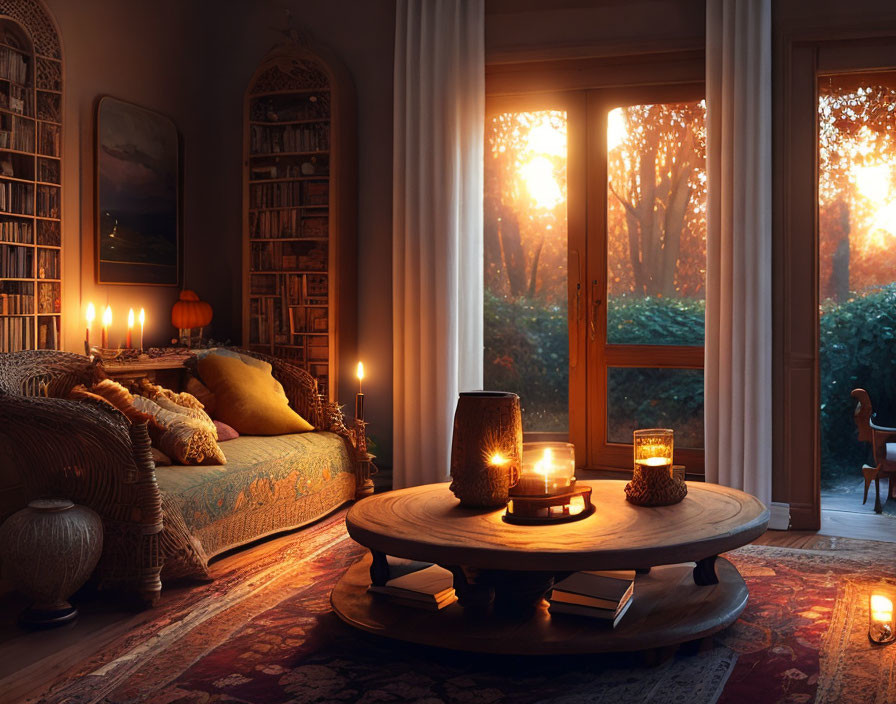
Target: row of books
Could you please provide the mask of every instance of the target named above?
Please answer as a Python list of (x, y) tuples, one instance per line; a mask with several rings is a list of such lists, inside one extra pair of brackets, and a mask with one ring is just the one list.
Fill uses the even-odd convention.
[(329, 131), (326, 126), (312, 124), (308, 125), (260, 126), (253, 126), (251, 130), (250, 145), (250, 154), (267, 154), (328, 151), (329, 147)]
[(59, 330), (58, 327), (60, 318), (55, 317), (41, 318), (38, 319), (38, 349), (58, 349)]
[(41, 92), (37, 93), (37, 118), (43, 120), (48, 120), (56, 122), (61, 122), (60, 94)]
[(34, 209), (33, 186), (29, 184), (4, 182), (0, 182), (0, 211), (16, 213), (26, 215), (34, 215)]
[(254, 212), (250, 213), (250, 237), (257, 238), (268, 238), (272, 239), (294, 237), (328, 237), (329, 222), (327, 218), (318, 216), (306, 217), (308, 211), (294, 209)]
[(18, 293), (0, 293), (0, 315), (30, 314), (34, 312), (34, 297), (32, 294)]
[(39, 245), (61, 246), (61, 227), (58, 221), (41, 220), (37, 222), (37, 241)]
[(59, 283), (52, 282), (44, 283), (43, 282), (38, 285), (38, 314), (59, 313), (61, 310), (61, 300)]
[(37, 202), (38, 210), (38, 214), (43, 217), (47, 217), (58, 218), (60, 210), (60, 189), (52, 186), (38, 186)]
[(329, 116), (330, 108), (329, 94), (323, 93), (304, 96), (282, 96), (278, 98), (256, 99), (252, 102), (251, 115), (252, 120), (272, 123), (314, 119), (326, 120)]
[(0, 246), (0, 277), (9, 278), (29, 278), (33, 277), (33, 248), (28, 247), (10, 246)]
[(300, 163), (286, 157), (282, 164), (279, 157), (275, 159), (276, 163), (255, 165), (251, 169), (250, 176), (252, 181), (261, 181), (286, 178), (297, 178), (313, 176), (325, 178), (328, 174), (328, 161), (324, 156), (313, 156), (303, 159)]
[(28, 220), (12, 220), (0, 221), (0, 241), (13, 243), (30, 244), (33, 242), (33, 236), (32, 223)]
[(250, 265), (253, 271), (283, 271), (287, 272), (302, 271), (325, 271), (327, 267), (327, 254), (326, 249), (316, 246), (310, 249), (304, 249), (295, 243), (280, 243), (273, 241), (269, 243), (252, 243), (250, 255)]
[(38, 158), (38, 180), (47, 183), (51, 183), (60, 184), (60, 161), (43, 158)]
[(327, 181), (308, 181), (304, 182), (282, 182), (263, 184), (251, 184), (250, 189), (250, 207), (257, 208), (291, 208), (303, 206), (316, 206), (325, 207), (328, 202), (329, 190)]
[(30, 349), (33, 347), (34, 335), (33, 318), (0, 317), (0, 352), (14, 352), (26, 349)]
[(34, 152), (34, 124), (19, 117), (13, 117), (12, 129), (4, 129), (0, 130), (0, 148), (9, 149), (13, 149), (25, 152)]
[[(44, 123), (40, 123), (39, 153), (43, 155), (58, 157), (60, 153), (61, 130), (59, 125), (55, 125)], [(27, 152), (32, 150), (23, 150)]]
[(58, 251), (42, 249), (38, 249), (38, 264), (37, 279), (56, 279), (60, 278), (59, 259)]
[(6, 79), (19, 84), (26, 84), (28, 80), (28, 63), (25, 59), (24, 55), (8, 47), (0, 47), (0, 78)]

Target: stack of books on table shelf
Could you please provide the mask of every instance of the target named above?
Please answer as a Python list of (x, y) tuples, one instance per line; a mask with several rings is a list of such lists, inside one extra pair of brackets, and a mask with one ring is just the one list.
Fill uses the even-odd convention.
[(394, 558), (390, 556), (388, 560), (391, 578), (383, 586), (370, 585), (367, 591), (384, 596), (393, 602), (415, 608), (437, 611), (455, 602), (457, 598), (453, 586), (453, 575), (446, 569), (430, 563)]
[(597, 571), (577, 572), (556, 583), (549, 599), (550, 605), (549, 609), (552, 614), (560, 613), (583, 616), (609, 622), (613, 627), (617, 625), (631, 605), (633, 600), (635, 572), (626, 570), (614, 570), (612, 571)]

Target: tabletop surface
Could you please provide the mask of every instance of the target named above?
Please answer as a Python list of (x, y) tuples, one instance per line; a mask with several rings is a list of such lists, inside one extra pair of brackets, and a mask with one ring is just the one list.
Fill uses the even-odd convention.
[(505, 523), (501, 517), (505, 510), (462, 509), (446, 483), (426, 485), (379, 494), (361, 500), (350, 509), (345, 520), (350, 535), (362, 545), (391, 555), (439, 563), (509, 570), (631, 569), (698, 560), (747, 544), (766, 531), (770, 512), (757, 498), (738, 490), (707, 483), (688, 482), (688, 494), (681, 503), (663, 507), (639, 507), (624, 500), (625, 481), (599, 480), (578, 483), (591, 486), (595, 513), (583, 520), (561, 524), (526, 526)]

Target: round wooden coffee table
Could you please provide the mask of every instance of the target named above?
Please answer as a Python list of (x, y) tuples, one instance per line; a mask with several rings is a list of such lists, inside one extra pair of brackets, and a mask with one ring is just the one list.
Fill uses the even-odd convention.
[[(668, 646), (703, 637), (733, 624), (747, 603), (748, 590), (736, 568), (718, 554), (749, 543), (766, 530), (770, 512), (759, 500), (743, 492), (712, 484), (688, 483), (689, 495), (678, 505), (650, 508), (634, 506), (624, 499), (624, 481), (591, 481), (596, 513), (578, 522), (524, 527), (502, 522), (502, 510), (462, 509), (446, 483), (415, 487), (366, 498), (353, 506), (345, 519), (349, 535), (372, 552), (349, 569), (334, 589), (330, 600), (337, 614), (346, 622), (365, 631), (417, 643), (471, 651), (511, 653), (554, 653), (627, 651)], [(551, 616), (542, 597), (554, 581), (578, 570), (637, 569), (634, 603), (615, 629), (585, 617)], [(452, 572), (459, 602), (438, 612), (417, 611), (367, 593), (369, 583), (383, 584), (389, 577), (386, 555), (438, 563)]]

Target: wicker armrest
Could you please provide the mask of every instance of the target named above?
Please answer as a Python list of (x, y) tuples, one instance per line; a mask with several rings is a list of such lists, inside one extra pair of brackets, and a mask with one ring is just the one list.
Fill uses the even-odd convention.
[[(98, 570), (101, 586), (121, 586), (138, 591), (145, 601), (155, 602), (161, 589), (159, 578), (162, 562), (158, 544), (162, 524), (161, 499), (155, 476), (145, 424), (132, 426), (121, 413), (102, 402), (25, 396), (0, 392), (0, 429), (4, 455), (3, 472), (5, 485), (17, 485), (26, 500), (42, 496), (64, 497), (93, 509), (101, 516), (104, 526), (104, 549)], [(21, 506), (3, 506), (4, 517)]]

